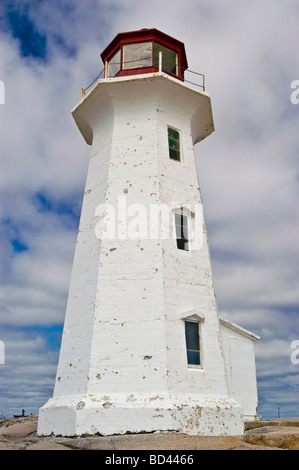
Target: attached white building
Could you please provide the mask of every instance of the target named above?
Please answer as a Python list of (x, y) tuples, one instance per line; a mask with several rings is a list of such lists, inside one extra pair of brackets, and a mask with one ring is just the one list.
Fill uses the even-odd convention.
[(226, 374), (229, 392), (242, 407), (243, 419), (247, 421), (257, 419), (258, 393), (257, 395), (256, 373), (254, 343), (261, 338), (256, 335), (243, 328), (220, 317), (220, 327)]
[[(102, 54), (106, 73), (72, 111), (73, 117), (91, 152), (71, 280), (59, 361), (53, 397), (40, 409), (38, 431), (40, 435), (58, 434), (67, 436), (98, 433), (102, 435), (170, 430), (191, 434), (216, 435), (238, 435), (244, 432), (243, 415), (252, 416), (256, 395), (256, 379), (251, 366), (254, 356), (239, 330), (234, 330), (235, 340), (228, 334), (229, 327), (219, 319), (213, 285), (210, 257), (194, 154), (194, 146), (214, 131), (211, 100), (204, 86), (195, 87), (184, 81), (184, 73), (188, 66), (183, 43), (155, 29), (119, 33)], [(236, 379), (248, 366), (248, 360), (251, 368), (249, 400)], [(236, 359), (236, 344), (243, 351), (244, 369)]]

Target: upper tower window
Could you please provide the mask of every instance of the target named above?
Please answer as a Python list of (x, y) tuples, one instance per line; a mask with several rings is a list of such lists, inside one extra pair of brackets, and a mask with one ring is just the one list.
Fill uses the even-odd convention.
[(168, 135), (169, 153), (169, 157), (174, 160), (179, 161), (181, 160), (180, 153), (180, 132), (170, 127), (168, 127)]

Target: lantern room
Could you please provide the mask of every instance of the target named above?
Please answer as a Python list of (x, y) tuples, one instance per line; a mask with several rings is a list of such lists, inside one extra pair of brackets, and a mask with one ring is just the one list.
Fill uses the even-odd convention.
[(105, 78), (133, 75), (158, 72), (159, 70), (183, 81), (184, 79), (184, 72), (188, 67), (184, 44), (181, 42), (156, 29), (141, 29), (141, 30), (122, 33), (119, 33), (105, 49), (100, 55), (105, 65)]

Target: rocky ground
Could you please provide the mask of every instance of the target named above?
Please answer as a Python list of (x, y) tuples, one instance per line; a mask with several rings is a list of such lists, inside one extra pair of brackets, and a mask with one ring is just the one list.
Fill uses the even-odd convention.
[(279, 419), (271, 421), (257, 421), (246, 424), (246, 430), (244, 436), (231, 437), (227, 436), (216, 437), (198, 436), (190, 436), (178, 433), (157, 432), (150, 434), (135, 434), (108, 436), (90, 436), (69, 438), (52, 436), (48, 437), (37, 437), (37, 416), (19, 418), (0, 418), (0, 450), (108, 450), (112, 451), (123, 450), (229, 450), (299, 450), (299, 418)]

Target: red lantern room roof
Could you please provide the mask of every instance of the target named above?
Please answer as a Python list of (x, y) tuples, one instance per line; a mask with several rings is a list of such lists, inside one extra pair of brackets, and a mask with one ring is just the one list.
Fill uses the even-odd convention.
[(113, 77), (139, 74), (157, 72), (159, 69), (159, 57), (162, 59), (161, 66), (162, 71), (181, 80), (184, 80), (184, 72), (188, 67), (184, 44), (176, 39), (156, 29), (155, 28), (119, 33), (104, 50), (101, 54), (101, 58), (105, 64), (105, 77)]

